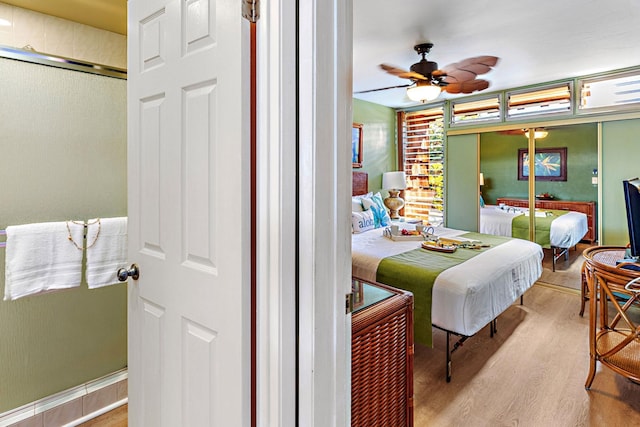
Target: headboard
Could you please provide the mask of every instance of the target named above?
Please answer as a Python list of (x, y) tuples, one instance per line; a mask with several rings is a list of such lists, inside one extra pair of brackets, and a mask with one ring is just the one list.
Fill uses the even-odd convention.
[(366, 194), (368, 191), (368, 173), (366, 172), (352, 171), (352, 196)]

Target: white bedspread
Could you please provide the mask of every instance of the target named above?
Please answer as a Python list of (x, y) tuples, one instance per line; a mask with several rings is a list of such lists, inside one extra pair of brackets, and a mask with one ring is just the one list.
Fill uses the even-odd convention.
[[(476, 333), (506, 309), (536, 281), (542, 273), (542, 249), (539, 244), (519, 239), (514, 239), (479, 254), (472, 258), (439, 274), (433, 285), (431, 318), (433, 324), (448, 330), (469, 336)], [(375, 281), (378, 264), (383, 258), (418, 248), (422, 244), (418, 241), (394, 241), (384, 237), (382, 229), (375, 229), (364, 233), (352, 235), (352, 275), (366, 280)], [(453, 237), (467, 232), (438, 227), (435, 234), (441, 237)], [(413, 229), (413, 225), (403, 223), (402, 227)]]
[[(567, 212), (569, 213), (560, 216), (552, 221), (550, 229), (550, 245), (560, 248), (568, 248), (574, 246), (584, 237), (588, 230), (588, 219), (586, 214), (572, 211)], [(525, 214), (529, 210), (517, 208), (516, 210), (505, 211), (496, 206), (487, 206), (480, 209), (480, 233), (511, 237), (512, 233), (512, 221), (514, 217)]]

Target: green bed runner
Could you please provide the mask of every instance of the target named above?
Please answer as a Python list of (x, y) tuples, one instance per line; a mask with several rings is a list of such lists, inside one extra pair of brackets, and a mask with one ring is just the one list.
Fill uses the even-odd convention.
[(420, 248), (385, 258), (379, 264), (376, 275), (376, 280), (381, 283), (412, 292), (414, 296), (414, 341), (432, 348), (432, 325), (431, 321), (432, 289), (435, 279), (442, 271), (459, 264), (487, 250), (510, 240), (510, 238), (476, 233), (467, 233), (458, 237), (476, 240), (489, 245), (489, 248), (475, 249), (458, 248), (454, 253), (441, 253)]
[[(545, 208), (544, 212), (548, 212), (552, 214), (545, 217), (535, 217), (535, 242), (539, 244), (544, 248), (551, 249), (550, 240), (550, 232), (551, 222), (558, 217), (567, 213), (569, 211), (559, 210), (546, 210)], [(529, 240), (529, 216), (525, 215), (520, 215), (512, 219), (512, 237)]]

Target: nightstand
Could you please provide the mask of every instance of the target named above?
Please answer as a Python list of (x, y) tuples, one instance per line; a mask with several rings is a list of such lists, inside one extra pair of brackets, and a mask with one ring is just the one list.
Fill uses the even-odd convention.
[(352, 316), (352, 394), (351, 405), (352, 427), (367, 426), (413, 426), (413, 293), (378, 283), (352, 278), (352, 286), (355, 298), (354, 310)]

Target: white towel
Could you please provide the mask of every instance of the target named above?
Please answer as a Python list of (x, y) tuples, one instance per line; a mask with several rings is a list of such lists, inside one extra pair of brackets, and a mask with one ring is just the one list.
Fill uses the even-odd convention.
[(86, 276), (88, 287), (91, 289), (97, 288), (118, 283), (117, 274), (118, 268), (127, 267), (127, 217), (119, 217), (117, 218), (110, 218), (92, 219), (88, 221), (88, 230), (86, 240), (87, 251)]
[[(11, 300), (46, 291), (76, 287), (81, 284), (82, 264), (83, 226), (68, 222), (50, 222), (10, 226), (6, 227), (5, 280), (5, 289), (4, 300)], [(74, 242), (81, 248), (75, 247)]]

